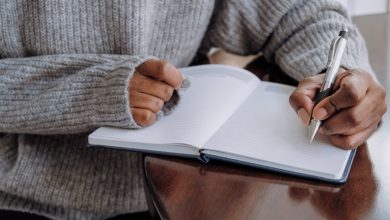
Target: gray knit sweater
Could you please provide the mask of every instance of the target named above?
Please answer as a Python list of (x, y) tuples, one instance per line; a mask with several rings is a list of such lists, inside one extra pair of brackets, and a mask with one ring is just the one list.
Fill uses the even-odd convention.
[(146, 210), (142, 179), (142, 166), (140, 154), (106, 149), (87, 148), (87, 133), (100, 126), (111, 126), (125, 128), (137, 128), (129, 109), (128, 83), (136, 66), (152, 56), (168, 60), (179, 67), (187, 66), (198, 52), (207, 52), (210, 47), (220, 47), (237, 54), (255, 54), (262, 52), (268, 61), (276, 63), (287, 73), (299, 80), (323, 70), (327, 60), (327, 53), (331, 40), (345, 26), (351, 33), (343, 65), (347, 67), (357, 67), (370, 69), (364, 42), (342, 7), (337, 3), (326, 0), (152, 0), (0, 0), (0, 133), (0, 175), (0, 208), (36, 213), (58, 219), (100, 219), (124, 213)]

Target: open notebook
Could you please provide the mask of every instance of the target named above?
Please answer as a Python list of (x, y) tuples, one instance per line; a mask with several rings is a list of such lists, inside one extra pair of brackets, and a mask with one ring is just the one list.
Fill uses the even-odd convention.
[(340, 149), (332, 146), (324, 136), (318, 135), (313, 143), (309, 144), (308, 128), (300, 122), (295, 113), (289, 105), (289, 96), (295, 87), (261, 81), (254, 75), (246, 70), (220, 65), (206, 65), (181, 69), (183, 73), (191, 82), (191, 86), (187, 90), (180, 92), (181, 100), (179, 104), (172, 114), (163, 118), (153, 125), (143, 129), (133, 130), (103, 127), (98, 129), (89, 135), (89, 144), (138, 151), (198, 158), (205, 162), (215, 159), (233, 162), (289, 174), (331, 182), (340, 183), (345, 182), (349, 172), (355, 152)]

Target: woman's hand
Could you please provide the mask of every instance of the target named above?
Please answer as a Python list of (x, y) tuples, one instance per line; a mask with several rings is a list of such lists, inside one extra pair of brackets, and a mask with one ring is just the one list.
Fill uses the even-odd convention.
[(174, 66), (167, 61), (159, 60), (148, 60), (136, 68), (136, 71), (130, 82), (129, 91), (129, 97), (131, 105), (131, 110), (135, 121), (142, 126), (147, 126), (153, 124), (157, 118), (157, 114), (171, 97), (175, 89), (180, 88), (183, 78), (181, 72)]
[(290, 103), (304, 124), (309, 124), (311, 114), (315, 118), (323, 121), (321, 125), (320, 132), (329, 136), (330, 142), (339, 147), (346, 149), (356, 148), (365, 142), (378, 126), (382, 116), (387, 110), (385, 89), (366, 71), (358, 69), (352, 70), (343, 70), (337, 75), (333, 90), (333, 94), (323, 100), (314, 107), (314, 103), (315, 97), (321, 87), (322, 82), (324, 78), (324, 74), (322, 74), (310, 77), (300, 82), (297, 88), (290, 97)]

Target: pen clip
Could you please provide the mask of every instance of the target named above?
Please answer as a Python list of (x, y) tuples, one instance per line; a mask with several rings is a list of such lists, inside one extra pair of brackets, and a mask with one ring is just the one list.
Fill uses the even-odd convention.
[(336, 47), (341, 38), (339, 35), (338, 37), (333, 40), (331, 46), (330, 51), (328, 55), (328, 62), (326, 66), (327, 69), (330, 68), (333, 62), (336, 50)]

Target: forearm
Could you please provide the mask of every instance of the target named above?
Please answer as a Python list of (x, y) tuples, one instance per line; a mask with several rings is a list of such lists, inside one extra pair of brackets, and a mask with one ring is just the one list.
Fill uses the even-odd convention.
[(264, 50), (264, 54), (268, 60), (276, 63), (287, 73), (299, 80), (312, 75), (317, 74), (325, 69), (332, 40), (338, 35), (341, 30), (348, 29), (348, 43), (341, 64), (345, 68), (362, 68), (372, 72), (368, 59), (367, 51), (364, 40), (354, 24), (353, 24), (344, 8), (337, 2), (321, 0), (322, 1), (311, 1), (299, 7), (292, 8), (281, 20), (275, 29), (273, 35)]
[(298, 80), (314, 74), (318, 74), (325, 68), (328, 58), (328, 52), (333, 38), (344, 28), (348, 28), (350, 33), (346, 52), (343, 58), (342, 66), (349, 68), (361, 68), (371, 71), (364, 41), (357, 29), (352, 23), (342, 5), (334, 1), (320, 0), (297, 1), (291, 0), (282, 1), (262, 0), (246, 0), (240, 1), (226, 0), (219, 2), (215, 10), (213, 19), (203, 45), (205, 48), (212, 47), (220, 47), (234, 53), (244, 55), (262, 53), (268, 61), (279, 65), (283, 71)]
[(147, 59), (146, 57), (139, 57), (120, 55), (92, 55), (82, 54), (78, 55), (59, 55), (14, 59), (0, 59), (0, 132), (15, 133), (53, 134), (75, 133), (84, 132), (100, 126), (108, 126), (130, 128), (138, 127), (131, 116), (128, 92), (128, 84), (135, 67)]

